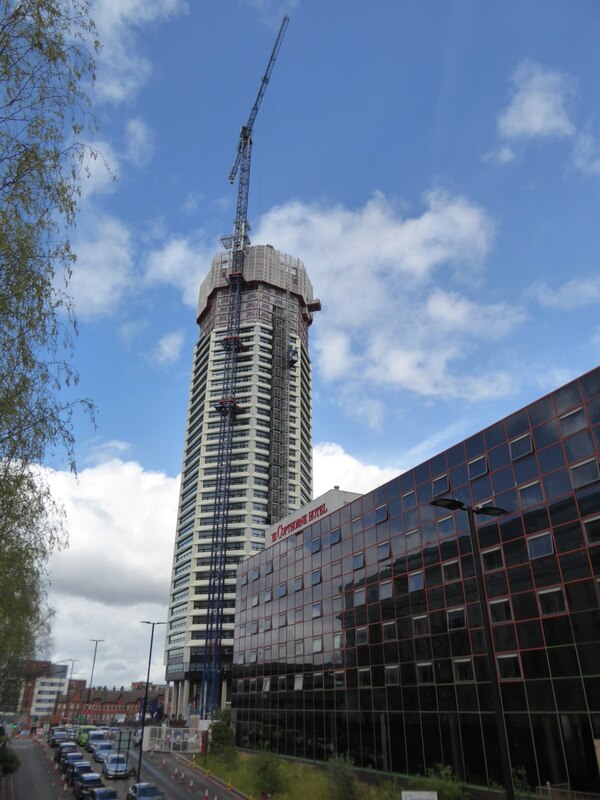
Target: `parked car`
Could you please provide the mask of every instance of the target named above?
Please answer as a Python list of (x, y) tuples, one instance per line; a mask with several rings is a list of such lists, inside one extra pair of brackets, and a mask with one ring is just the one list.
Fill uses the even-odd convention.
[(90, 763), (82, 759), (82, 760), (69, 765), (67, 768), (65, 775), (68, 785), (72, 786), (77, 777), (83, 774), (93, 772), (93, 769)]
[(68, 753), (77, 752), (77, 744), (73, 741), (65, 741), (63, 742), (58, 742), (55, 749), (54, 757), (54, 761), (60, 762), (62, 757)]
[(118, 794), (116, 790), (111, 788), (104, 787), (92, 790), (89, 796), (90, 800), (118, 800)]
[(103, 731), (95, 730), (89, 732), (87, 740), (85, 744), (85, 749), (89, 752), (93, 752), (94, 746), (101, 742), (105, 741), (105, 735)]
[(132, 774), (135, 774), (135, 770), (127, 762), (126, 756), (120, 753), (110, 753), (105, 759), (102, 766), (102, 775), (108, 779), (122, 777), (127, 777)]
[(51, 747), (56, 747), (59, 742), (63, 742), (68, 740), (68, 734), (64, 728), (56, 728), (51, 731), (49, 739), (49, 743)]
[(82, 800), (90, 797), (89, 791), (92, 789), (104, 786), (101, 777), (98, 773), (92, 772), (82, 774), (77, 777), (74, 783), (73, 788), (74, 795), (77, 800)]
[(59, 764), (61, 772), (66, 772), (69, 764), (77, 762), (81, 760), (81, 755), (77, 750), (66, 752), (67, 753), (62, 754), (59, 760)]
[(103, 762), (107, 756), (114, 752), (114, 747), (112, 742), (101, 742), (95, 746), (93, 753), (93, 759), (97, 762)]
[(127, 792), (127, 800), (166, 800), (164, 793), (156, 785), (146, 782), (140, 782), (132, 785)]

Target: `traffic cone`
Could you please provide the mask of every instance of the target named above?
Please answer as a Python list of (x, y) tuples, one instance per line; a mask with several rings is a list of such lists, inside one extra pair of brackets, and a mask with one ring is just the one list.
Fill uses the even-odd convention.
[(177, 780), (178, 776), (177, 768), (175, 767), (171, 776), (173, 780)]
[(188, 787), (188, 794), (190, 794), (191, 795), (193, 791), (193, 779), (190, 779)]
[(208, 792), (208, 788), (205, 788), (204, 796), (204, 800), (208, 800), (209, 796)]
[(161, 769), (163, 769), (163, 771), (166, 767), (166, 757), (163, 757), (161, 764)]
[(182, 769), (180, 776), (179, 781), (181, 784), (185, 784), (185, 774), (183, 770)]

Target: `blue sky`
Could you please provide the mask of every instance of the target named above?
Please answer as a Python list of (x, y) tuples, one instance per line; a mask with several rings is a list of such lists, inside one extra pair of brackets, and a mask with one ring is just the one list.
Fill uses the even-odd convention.
[[(235, 213), (235, 189), (227, 183), (240, 127), (247, 118), (284, 12), (292, 18), (255, 126), (249, 213), (254, 243), (268, 243), (303, 260), (324, 307), (311, 328), (314, 392), (315, 489), (318, 494), (335, 484), (363, 492), (598, 364), (600, 295), (598, 201), (600, 193), (599, 5), (593, 1), (418, 2), (338, 0), (94, 0), (93, 9), (103, 44), (93, 105), (101, 126), (94, 143), (118, 178), (112, 182), (100, 159), (91, 163), (73, 243), (79, 258), (71, 285), (80, 325), (75, 358), (82, 377), (78, 390), (98, 404), (97, 427), (78, 419), (79, 484), (56, 463), (52, 480), (67, 509), (72, 547), (52, 558), (52, 599), (57, 609), (53, 657), (79, 657), (80, 677), (88, 677), (92, 651), (86, 637), (103, 638), (96, 677), (111, 686), (142, 677), (148, 644), (139, 619), (164, 619), (192, 352), (197, 335), (195, 309), (198, 286)], [(152, 674), (161, 678), (161, 640)]]

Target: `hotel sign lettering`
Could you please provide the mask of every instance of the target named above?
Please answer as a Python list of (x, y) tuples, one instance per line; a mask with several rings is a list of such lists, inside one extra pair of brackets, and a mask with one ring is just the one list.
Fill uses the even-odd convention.
[(276, 531), (272, 533), (272, 543), (286, 537), (290, 533), (297, 531), (327, 513), (327, 505), (324, 503), (300, 515), (287, 524), (281, 524), (277, 527)]

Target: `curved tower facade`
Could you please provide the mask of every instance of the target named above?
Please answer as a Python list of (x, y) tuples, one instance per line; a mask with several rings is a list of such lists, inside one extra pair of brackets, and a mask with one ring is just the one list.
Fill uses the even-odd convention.
[[(220, 643), (222, 671), (222, 703), (227, 697), (233, 642), (236, 568), (239, 562), (264, 546), (266, 528), (312, 499), (312, 440), (311, 367), (308, 352), (308, 331), (315, 311), (321, 308), (302, 262), (267, 245), (249, 246), (245, 252), (235, 390), (235, 402), (239, 409), (232, 435), (228, 498), (223, 619), (223, 636)], [(197, 320), (201, 331), (195, 348), (187, 420), (169, 604), (165, 651), (166, 679), (173, 684), (171, 714), (186, 717), (197, 711), (203, 675), (207, 615), (214, 612), (209, 603), (210, 570), (221, 420), (218, 408), (223, 399), (231, 250), (216, 255), (200, 288)]]

